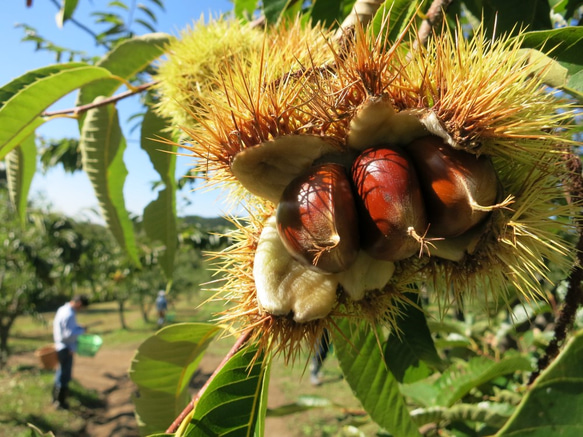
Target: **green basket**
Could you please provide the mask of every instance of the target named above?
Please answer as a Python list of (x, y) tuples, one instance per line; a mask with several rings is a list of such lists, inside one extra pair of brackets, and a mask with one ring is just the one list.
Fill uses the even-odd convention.
[(77, 354), (81, 356), (86, 356), (93, 357), (97, 352), (100, 348), (103, 342), (102, 338), (98, 335), (87, 334), (83, 334), (78, 337)]

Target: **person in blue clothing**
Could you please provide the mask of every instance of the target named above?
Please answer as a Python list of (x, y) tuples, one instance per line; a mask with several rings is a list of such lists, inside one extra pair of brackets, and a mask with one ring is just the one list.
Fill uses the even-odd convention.
[(73, 359), (75, 353), (77, 349), (77, 337), (87, 331), (87, 328), (78, 324), (76, 318), (76, 313), (87, 308), (89, 304), (88, 298), (83, 295), (72, 297), (72, 300), (61, 306), (57, 311), (53, 321), (53, 334), (55, 346), (58, 355), (59, 365), (56, 372), (53, 390), (53, 402), (57, 408), (64, 409), (68, 409), (69, 407), (67, 400), (69, 389), (69, 383), (72, 377)]
[(160, 290), (156, 299), (156, 307), (158, 314), (158, 322), (157, 320), (158, 327), (162, 327), (165, 321), (165, 318), (167, 310), (167, 301), (165, 296), (165, 292), (164, 290)]
[(318, 386), (322, 384), (320, 373), (321, 368), (328, 354), (330, 349), (330, 345), (331, 341), (329, 331), (326, 329), (324, 329), (321, 336), (318, 341), (315, 345), (310, 368), (310, 381), (312, 385)]

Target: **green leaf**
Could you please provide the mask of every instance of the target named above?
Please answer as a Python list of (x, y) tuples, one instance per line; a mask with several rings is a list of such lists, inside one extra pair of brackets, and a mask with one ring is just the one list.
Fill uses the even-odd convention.
[[(425, 315), (420, 307), (421, 303), (418, 298), (418, 295), (410, 294), (409, 299), (417, 305), (408, 305), (402, 310), (399, 325), (400, 332), (398, 334), (394, 333), (389, 334), (384, 350), (385, 360), (390, 370), (399, 382), (415, 382), (410, 379), (404, 380), (407, 370), (411, 368), (416, 368), (423, 367), (422, 361), (436, 368), (442, 368), (443, 364), (437, 352), (429, 329), (427, 323)], [(420, 379), (428, 376), (418, 372), (416, 377)]]
[[(402, 32), (406, 29), (410, 22), (415, 16), (419, 7), (423, 2), (423, 0), (395, 0), (384, 2), (375, 15), (372, 24), (375, 35), (379, 34), (383, 25), (388, 26), (389, 32), (387, 36), (389, 42), (393, 43), (398, 39)], [(388, 15), (388, 23), (385, 22)]]
[(478, 404), (457, 404), (450, 407), (432, 407), (415, 409), (411, 413), (413, 420), (420, 426), (428, 423), (451, 422), (462, 422), (467, 421), (484, 423), (497, 429), (504, 425), (513, 410), (513, 406), (506, 404), (494, 404), (490, 402), (481, 402)]
[(550, 8), (548, 0), (532, 0), (525, 2), (522, 0), (490, 0), (482, 2), (482, 9), (476, 8), (472, 11), (477, 18), (483, 16), (487, 35), (517, 34), (522, 29), (528, 29), (534, 31), (553, 28), (550, 18)]
[(496, 436), (501, 437), (520, 437), (577, 436), (583, 435), (583, 376), (583, 330), (574, 335), (561, 353), (556, 359), (538, 378), (530, 388), (523, 400), (516, 410), (514, 414)]
[(20, 145), (9, 152), (6, 158), (6, 170), (9, 195), (12, 202), (16, 209), (22, 225), (25, 223), (28, 194), (32, 180), (36, 171), (36, 159), (37, 153), (34, 132), (26, 138)]
[(342, 11), (342, 4), (337, 0), (315, 0), (312, 5), (309, 11), (309, 15), (314, 23), (318, 22), (322, 23), (325, 27), (329, 27), (336, 23), (341, 19)]
[(525, 33), (523, 38), (522, 47), (537, 49), (549, 54), (549, 56), (557, 60), (561, 66), (567, 70), (566, 84), (561, 85), (562, 89), (582, 101), (583, 101), (583, 58), (580, 53), (583, 53), (583, 26), (572, 26), (556, 29), (543, 31), (529, 32)]
[(369, 325), (361, 323), (357, 326), (353, 326), (347, 321), (343, 319), (336, 322), (342, 332), (333, 332), (335, 349), (345, 378), (351, 387), (353, 391), (373, 420), (392, 434), (401, 437), (416, 436), (420, 435), (410, 416), (404, 399), (400, 392), (398, 382), (392, 373), (386, 368), (381, 351), (379, 341), (382, 341), (380, 329), (375, 333)]
[(57, 14), (56, 18), (57, 26), (61, 28), (65, 22), (72, 18), (74, 12), (77, 7), (78, 0), (64, 0), (61, 8)]
[(583, 53), (583, 26), (573, 26), (556, 29), (540, 31), (533, 31), (525, 33), (522, 37), (522, 47), (527, 48), (532, 48), (540, 50), (559, 61), (562, 65), (568, 69), (569, 74), (575, 74), (583, 69), (583, 58), (580, 53)]
[(256, 346), (246, 347), (235, 354), (215, 376), (198, 402), (184, 435), (186, 437), (205, 437), (210, 435), (223, 436), (263, 436), (267, 394), (269, 378), (270, 360), (264, 360), (263, 354), (258, 356)]
[(186, 406), (190, 400), (188, 385), (204, 354), (209, 344), (221, 329), (215, 325), (204, 323), (185, 323), (173, 325), (163, 328), (140, 345), (132, 362), (129, 374), (131, 379), (137, 386), (139, 395), (133, 397), (139, 424), (142, 435), (147, 433), (162, 432), (167, 428)]
[(56, 101), (70, 92), (84, 85), (102, 78), (111, 77), (110, 72), (103, 68), (91, 66), (83, 63), (67, 63), (42, 68), (26, 73), (0, 88), (0, 159), (3, 159), (10, 150), (15, 147), (45, 120), (40, 117), (41, 113)]
[(473, 389), (498, 377), (519, 371), (526, 371), (531, 370), (530, 360), (526, 357), (515, 354), (509, 354), (497, 362), (484, 357), (475, 357), (467, 362), (459, 361), (451, 366), (437, 379), (428, 379), (409, 384), (403, 384), (402, 389), (403, 393), (412, 398), (421, 405), (428, 406), (439, 406), (450, 407)]
[(536, 49), (520, 49), (520, 51), (528, 63), (534, 68), (534, 71), (541, 79), (544, 83), (552, 87), (559, 88), (563, 88), (567, 85), (568, 77), (568, 70), (559, 63)]
[(156, 138), (170, 140), (170, 135), (166, 129), (168, 125), (166, 121), (157, 115), (153, 109), (149, 107), (142, 122), (141, 141), (141, 147), (147, 152), (152, 163), (165, 185), (165, 189), (158, 192), (158, 198), (146, 206), (143, 216), (143, 222), (146, 233), (151, 240), (161, 242), (165, 247), (165, 251), (158, 259), (168, 281), (172, 279), (174, 267), (174, 259), (177, 247), (176, 202), (176, 182), (175, 178), (176, 164), (176, 156), (174, 148), (170, 145), (156, 140)]
[[(166, 46), (173, 38), (167, 34), (163, 33), (152, 33), (127, 40), (117, 46), (100, 60), (97, 65), (110, 71), (112, 75), (128, 80), (146, 68), (156, 59), (163, 54)], [(77, 106), (88, 104), (94, 101), (95, 97), (102, 96), (109, 97), (123, 84), (119, 80), (111, 79), (106, 79), (91, 84), (82, 88), (79, 93), (77, 101)], [(82, 125), (82, 118), (80, 122)]]
[(262, 4), (263, 6), (263, 12), (267, 22), (273, 24), (277, 23), (280, 19), (285, 10), (287, 9), (291, 1), (292, 0), (263, 0)]
[(257, 0), (234, 0), (234, 11), (236, 19), (243, 19), (248, 20), (252, 17), (257, 5)]
[[(82, 155), (83, 168), (90, 180), (95, 192), (104, 218), (110, 230), (118, 242), (126, 251), (130, 259), (135, 265), (140, 266), (134, 235), (133, 226), (126, 209), (123, 194), (123, 188), (127, 172), (123, 159), (126, 143), (120, 127), (117, 111), (114, 105), (106, 105), (89, 110), (81, 133), (80, 148)], [(96, 102), (102, 100), (98, 98)]]

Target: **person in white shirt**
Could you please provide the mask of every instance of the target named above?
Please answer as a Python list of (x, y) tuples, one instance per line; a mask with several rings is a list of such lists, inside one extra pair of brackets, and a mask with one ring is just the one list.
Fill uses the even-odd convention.
[(77, 349), (77, 337), (87, 331), (86, 327), (80, 326), (77, 322), (76, 317), (76, 313), (87, 308), (89, 304), (88, 297), (81, 295), (75, 297), (70, 301), (61, 306), (57, 311), (53, 323), (53, 334), (55, 346), (58, 355), (59, 365), (56, 372), (53, 390), (53, 402), (57, 408), (68, 409), (67, 397), (69, 389), (68, 385), (72, 377), (73, 357)]

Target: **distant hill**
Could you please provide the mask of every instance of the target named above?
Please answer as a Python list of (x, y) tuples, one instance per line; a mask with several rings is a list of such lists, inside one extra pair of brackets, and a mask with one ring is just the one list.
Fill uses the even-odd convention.
[(209, 218), (194, 215), (190, 216), (179, 217), (179, 221), (180, 221), (187, 225), (196, 226), (203, 230), (208, 230), (226, 227), (230, 228), (234, 228), (233, 224), (228, 220), (223, 217), (215, 217)]

